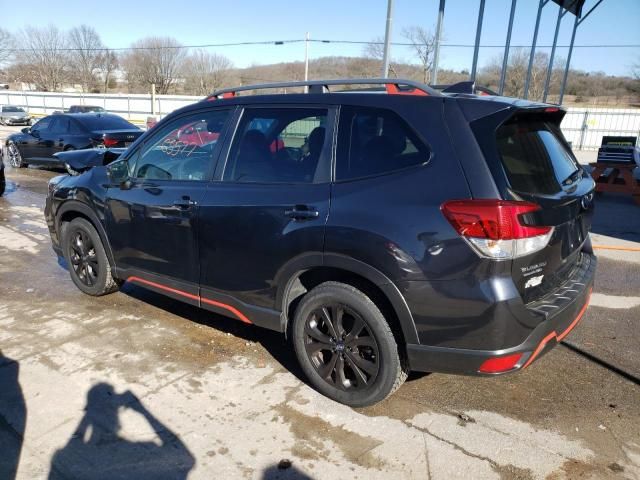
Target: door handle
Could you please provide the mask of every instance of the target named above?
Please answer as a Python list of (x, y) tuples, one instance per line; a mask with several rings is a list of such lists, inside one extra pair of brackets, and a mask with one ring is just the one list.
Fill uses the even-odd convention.
[(197, 202), (192, 200), (188, 196), (184, 196), (179, 200), (173, 201), (173, 205), (181, 209), (188, 209), (192, 207), (193, 206), (197, 205)]
[(296, 205), (290, 210), (285, 210), (285, 215), (296, 220), (304, 220), (313, 219), (319, 217), (319, 212), (315, 208), (302, 205)]

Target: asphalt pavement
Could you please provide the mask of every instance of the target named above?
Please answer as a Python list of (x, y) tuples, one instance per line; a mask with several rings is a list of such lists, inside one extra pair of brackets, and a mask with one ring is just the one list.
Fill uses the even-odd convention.
[(353, 409), (334, 403), (308, 387), (290, 346), (281, 335), (185, 305), (132, 285), (125, 285), (120, 292), (96, 299), (82, 294), (71, 282), (64, 262), (53, 254), (42, 212), (47, 179), (61, 172), (32, 168), (7, 171), (8, 190), (0, 200), (0, 478), (9, 478), (14, 468), (19, 479), (57, 478), (326, 479), (449, 479), (454, 478), (539, 479), (640, 478), (640, 330), (640, 209), (628, 199), (608, 195), (598, 196), (593, 239), (600, 259), (591, 307), (566, 341), (523, 372), (494, 378), (476, 378), (436, 374), (414, 375), (391, 398), (371, 408)]

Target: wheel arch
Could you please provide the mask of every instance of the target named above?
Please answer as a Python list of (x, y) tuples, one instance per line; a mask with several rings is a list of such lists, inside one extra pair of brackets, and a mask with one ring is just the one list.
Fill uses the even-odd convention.
[(64, 227), (75, 218), (80, 217), (84, 218), (92, 224), (98, 233), (105, 250), (108, 260), (113, 272), (117, 271), (112, 250), (104, 227), (93, 210), (85, 204), (74, 200), (69, 200), (62, 204), (56, 213), (56, 218), (55, 225), (61, 244), (63, 240)]
[(339, 281), (353, 286), (361, 290), (375, 302), (388, 320), (401, 348), (405, 349), (406, 344), (415, 344), (419, 343), (414, 321), (412, 315), (404, 298), (395, 284), (383, 273), (371, 266), (354, 258), (339, 254), (323, 254), (318, 253), (309, 255), (293, 260), (279, 277), (284, 281), (277, 281), (279, 287), (276, 297), (276, 304), (281, 312), (282, 330), (287, 334), (290, 327), (290, 320), (299, 301), (306, 292), (317, 285), (326, 281)]

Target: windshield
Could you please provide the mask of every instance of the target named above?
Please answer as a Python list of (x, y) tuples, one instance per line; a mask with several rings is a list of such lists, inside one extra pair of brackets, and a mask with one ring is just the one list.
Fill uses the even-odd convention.
[(3, 107), (3, 112), (17, 112), (24, 113), (25, 111), (23, 108), (10, 106), (7, 106)]
[(579, 166), (572, 154), (560, 137), (560, 133), (555, 125), (548, 122), (535, 120), (509, 122), (501, 126), (497, 132), (497, 143), (503, 166), (512, 188), (517, 191), (531, 193), (553, 194), (558, 192), (562, 189), (563, 183), (568, 184), (572, 176), (579, 170)]

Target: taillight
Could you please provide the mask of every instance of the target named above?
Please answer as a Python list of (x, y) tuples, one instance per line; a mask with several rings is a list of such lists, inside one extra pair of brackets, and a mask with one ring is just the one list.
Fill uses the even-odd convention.
[(113, 147), (117, 145), (119, 143), (117, 139), (114, 139), (106, 137), (103, 141), (105, 147)]
[(529, 225), (523, 221), (525, 216), (539, 210), (540, 206), (531, 202), (477, 199), (479, 200), (454, 200), (446, 202), (441, 206), (442, 212), (456, 230), (474, 249), (482, 257), (497, 259), (511, 259), (527, 255), (540, 250), (547, 245), (553, 232), (553, 227)]

